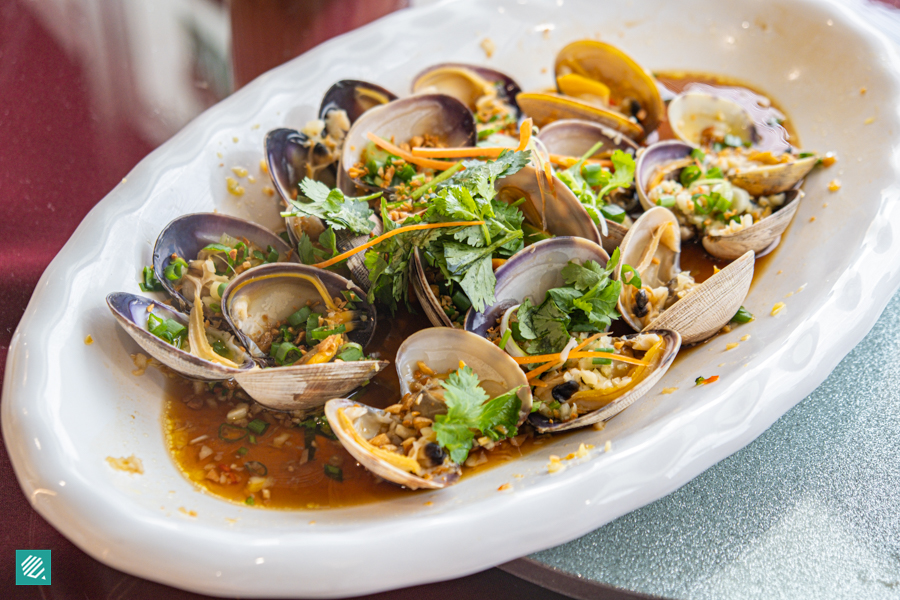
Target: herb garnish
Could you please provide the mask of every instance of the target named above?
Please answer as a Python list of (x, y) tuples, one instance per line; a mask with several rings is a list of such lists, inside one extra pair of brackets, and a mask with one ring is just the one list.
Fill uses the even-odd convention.
[(436, 416), (433, 428), (437, 436), (437, 442), (448, 451), (451, 459), (458, 464), (464, 463), (472, 447), (476, 431), (495, 441), (516, 435), (521, 401), (517, 395), (518, 387), (488, 401), (489, 396), (479, 385), (480, 381), (478, 375), (467, 365), (452, 373), (441, 384), (445, 391), (445, 402), (448, 409), (447, 414)]
[(604, 198), (615, 189), (630, 186), (634, 181), (635, 163), (633, 157), (621, 150), (615, 150), (611, 156), (614, 172), (598, 164), (585, 163), (587, 159), (597, 152), (602, 143), (598, 143), (585, 154), (576, 164), (557, 174), (560, 179), (575, 194), (595, 223), (605, 229), (604, 218), (622, 224), (626, 215), (625, 210), (615, 204), (611, 204)]

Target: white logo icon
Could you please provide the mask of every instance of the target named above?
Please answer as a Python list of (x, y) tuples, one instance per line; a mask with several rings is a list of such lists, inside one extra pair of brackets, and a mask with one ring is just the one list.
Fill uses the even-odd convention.
[(43, 559), (30, 555), (22, 562), (21, 567), (25, 576), (34, 579), (40, 578), (46, 580), (46, 578), (43, 574), (45, 569), (43, 567)]

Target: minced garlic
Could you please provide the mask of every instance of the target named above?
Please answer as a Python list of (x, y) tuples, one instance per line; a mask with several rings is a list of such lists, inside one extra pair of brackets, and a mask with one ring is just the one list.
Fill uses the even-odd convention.
[(735, 343), (727, 343), (725, 348), (727, 352), (728, 351), (738, 347), (739, 345), (739, 343), (733, 342)]
[(604, 451), (607, 452), (611, 452), (612, 448), (612, 445), (611, 440), (608, 440), (605, 445), (604, 447)]
[(743, 342), (748, 340), (752, 337), (748, 334), (743, 336), (739, 339)]
[(268, 174), (268, 168), (265, 159), (260, 159), (259, 164), (259, 168), (262, 173), (267, 174)]
[(548, 467), (548, 473), (553, 474), (564, 471), (566, 467), (562, 463), (559, 456), (554, 455), (550, 455), (549, 460)]
[(828, 186), (829, 191), (834, 192), (835, 192), (841, 189), (841, 183), (839, 179), (836, 178), (832, 180), (831, 181)]
[(94, 341), (91, 335), (90, 334), (86, 336), (84, 340), (85, 345), (90, 345), (94, 343)]
[(786, 306), (784, 302), (777, 302), (773, 307), (771, 311), (771, 316), (777, 316)]
[(237, 177), (242, 178), (247, 176), (248, 175), (248, 171), (246, 168), (238, 166), (234, 166), (231, 170)]
[(678, 390), (678, 388), (676, 387), (668, 387), (662, 389), (661, 394), (666, 395), (671, 394)]
[(486, 53), (487, 58), (491, 58), (496, 50), (496, 46), (494, 42), (489, 38), (484, 38), (480, 44), (482, 49)]
[(500, 486), (499, 486), (497, 491), (506, 491), (511, 489), (512, 487), (509, 483), (505, 483)]
[(270, 197), (274, 196), (275, 192), (274, 188), (270, 186), (266, 185), (268, 186), (264, 186), (262, 190), (265, 195)]

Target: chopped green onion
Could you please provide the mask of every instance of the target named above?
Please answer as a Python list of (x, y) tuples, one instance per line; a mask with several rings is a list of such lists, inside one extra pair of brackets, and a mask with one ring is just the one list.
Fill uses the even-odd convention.
[(292, 314), (287, 318), (288, 324), (293, 327), (297, 327), (307, 322), (312, 311), (308, 306), (305, 306)]
[(722, 172), (719, 167), (713, 166), (708, 169), (705, 175), (705, 179), (723, 179), (724, 177)]
[(184, 259), (180, 257), (176, 257), (175, 259), (171, 260), (164, 270), (164, 275), (167, 280), (172, 281), (180, 280), (188, 266)]
[(219, 426), (218, 437), (223, 440), (229, 442), (235, 442), (244, 439), (247, 435), (247, 431), (245, 428), (229, 424), (230, 423), (223, 423)]
[(813, 152), (802, 152), (798, 154), (798, 158), (802, 159), (805, 158), (811, 157), (817, 155)]
[(219, 304), (217, 303), (211, 303), (210, 302), (209, 307), (213, 312), (218, 313), (222, 313), (221, 308)]
[(461, 313), (465, 313), (472, 306), (471, 302), (464, 292), (458, 290), (452, 294), (451, 299), (454, 305), (459, 309)]
[(255, 500), (253, 496), (248, 496), (245, 500), (245, 504), (252, 506), (255, 505)]
[(328, 464), (324, 464), (324, 472), (326, 476), (336, 481), (341, 482), (343, 481), (343, 473), (341, 468)]
[(731, 319), (732, 322), (742, 323), (747, 323), (755, 319), (754, 318), (753, 315), (742, 306), (741, 306), (735, 315)]
[(695, 181), (701, 177), (702, 173), (701, 169), (696, 165), (689, 165), (682, 170), (679, 176), (680, 182), (684, 188), (690, 187), (690, 185)]
[(726, 134), (723, 141), (725, 145), (733, 147), (742, 147), (744, 144), (744, 142), (739, 136), (731, 134)]
[(666, 196), (662, 196), (657, 199), (656, 204), (663, 207), (670, 208), (674, 206), (676, 202), (676, 196), (668, 195)]
[(244, 464), (245, 468), (251, 473), (257, 476), (264, 477), (266, 476), (268, 472), (267, 467), (263, 463), (256, 461), (249, 461)]
[(260, 419), (254, 419), (247, 425), (247, 429), (253, 433), (261, 436), (266, 431), (269, 426), (267, 422)]
[(217, 293), (220, 298), (224, 296), (224, 292), (227, 287), (227, 283), (222, 282), (218, 287), (217, 292)]
[(152, 267), (148, 266), (145, 266), (142, 273), (144, 281), (138, 284), (142, 292), (156, 292), (163, 291), (164, 287), (156, 277)]
[(280, 343), (273, 343), (270, 349), (269, 354), (279, 366), (283, 366), (287, 364), (292, 364), (298, 361), (303, 355), (296, 346), (289, 342), (284, 342)]
[(267, 247), (266, 263), (273, 263), (278, 262), (279, 258), (279, 253), (273, 246), (269, 245)]
[(623, 223), (626, 216), (625, 210), (616, 204), (608, 204), (600, 208), (601, 212), (605, 218), (620, 224)]
[(705, 154), (700, 148), (694, 148), (691, 153), (691, 158), (698, 161), (702, 163), (705, 159)]
[(321, 341), (332, 335), (343, 333), (347, 330), (345, 324), (341, 324), (336, 327), (330, 329), (326, 326), (320, 327), (308, 332), (308, 338)]
[(231, 352), (225, 344), (220, 340), (215, 340), (211, 345), (215, 353), (225, 358), (231, 359)]
[(248, 449), (246, 447), (242, 446), (236, 451), (237, 456), (243, 456), (247, 454), (248, 453)]
[[(598, 365), (608, 365), (612, 363), (612, 359), (602, 358), (594, 358), (592, 362)], [(592, 351), (599, 352), (603, 352), (612, 354), (616, 352), (614, 348), (601, 348)]]
[(501, 339), (499, 346), (500, 349), (505, 350), (506, 347), (512, 335), (512, 331), (509, 327)]
[(364, 357), (363, 347), (357, 343), (350, 342), (341, 346), (338, 350), (336, 357), (346, 362), (352, 362), (362, 360)]
[(255, 436), (251, 434), (252, 435), (248, 435), (248, 439), (249, 443), (254, 444), (258, 443), (257, 442), (257, 440)]

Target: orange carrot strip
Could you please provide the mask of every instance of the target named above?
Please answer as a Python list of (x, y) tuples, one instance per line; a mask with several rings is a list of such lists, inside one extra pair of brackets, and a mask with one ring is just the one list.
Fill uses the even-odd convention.
[(534, 379), (536, 380), (531, 383), (536, 387), (547, 387), (548, 385), (547, 383), (539, 379)]
[(438, 161), (417, 157), (393, 144), (379, 137), (372, 132), (368, 132), (367, 137), (372, 143), (388, 152), (401, 158), (412, 164), (415, 164), (424, 168), (429, 168), (437, 170), (445, 170), (455, 165), (454, 163), (443, 161)]
[(443, 148), (436, 148), (414, 147), (411, 154), (416, 157), (429, 158), (467, 158), (471, 157), (486, 158), (497, 158), (505, 150), (510, 150), (509, 148), (497, 147), (465, 147)]
[(557, 364), (559, 362), (549, 362), (533, 370), (528, 372), (526, 378), (529, 381), (539, 381), (537, 378), (545, 372)]
[(591, 336), (580, 343), (572, 350), (575, 352), (577, 352), (592, 342), (605, 334), (605, 332), (601, 332)]
[(325, 268), (342, 261), (381, 242), (394, 236), (408, 231), (434, 229), (438, 228), (451, 227), (476, 226), (484, 224), (484, 221), (473, 221), (469, 222), (451, 222), (437, 223), (419, 224), (402, 227), (393, 230), (375, 238), (361, 245), (328, 260), (312, 265), (317, 268)]
[(526, 118), (520, 126), (520, 142), (517, 151), (522, 151), (526, 149), (530, 141), (532, 133), (533, 123), (532, 118)]
[[(569, 359), (578, 358), (605, 358), (636, 365), (647, 366), (647, 362), (634, 358), (612, 353), (588, 351), (574, 352), (569, 353)], [(548, 362), (558, 362), (561, 357), (561, 353), (521, 357), (512, 357), (517, 364), (528, 364)]]
[[(550, 162), (565, 168), (569, 168), (577, 163), (581, 160), (579, 157), (574, 157), (556, 154), (549, 154)], [(612, 167), (612, 161), (605, 159), (589, 159), (584, 162), (587, 164), (600, 164), (601, 166)]]
[[(511, 149), (504, 147), (470, 147), (436, 148), (414, 147), (411, 152), (414, 157), (419, 158), (466, 158), (470, 157), (487, 158), (498, 158), (503, 152)], [(519, 145), (515, 151), (521, 151), (525, 149), (530, 141), (533, 123), (531, 118), (524, 120), (520, 128), (520, 136)]]
[(507, 259), (492, 258), (492, 270), (496, 270), (501, 266), (507, 262)]

